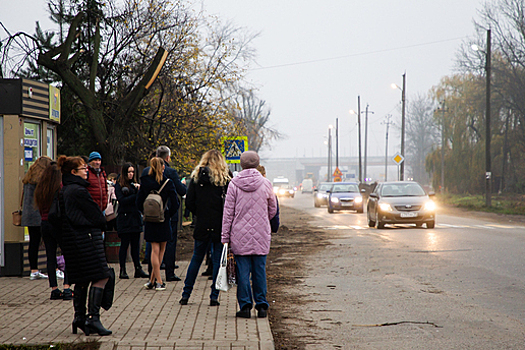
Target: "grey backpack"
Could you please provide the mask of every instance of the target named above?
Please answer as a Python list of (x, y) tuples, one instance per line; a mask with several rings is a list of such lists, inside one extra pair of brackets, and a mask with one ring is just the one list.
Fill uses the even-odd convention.
[(166, 180), (158, 191), (153, 189), (147, 196), (144, 202), (143, 209), (144, 207), (144, 221), (149, 222), (157, 223), (161, 223), (165, 221), (164, 212), (166, 208), (163, 202), (162, 198), (160, 194), (162, 190), (169, 180), (170, 179), (166, 179)]

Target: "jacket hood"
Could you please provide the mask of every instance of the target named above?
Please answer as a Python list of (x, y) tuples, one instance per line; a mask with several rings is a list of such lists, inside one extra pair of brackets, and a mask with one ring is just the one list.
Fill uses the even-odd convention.
[(251, 168), (241, 171), (237, 176), (232, 179), (233, 184), (238, 187), (242, 190), (246, 192), (252, 192), (258, 189), (264, 182), (266, 180), (257, 169)]
[(199, 170), (196, 181), (196, 183), (211, 183), (210, 176), (210, 169), (207, 167), (201, 167)]

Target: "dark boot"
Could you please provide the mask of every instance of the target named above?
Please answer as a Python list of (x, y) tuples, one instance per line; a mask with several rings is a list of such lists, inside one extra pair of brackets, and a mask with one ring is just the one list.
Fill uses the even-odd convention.
[(134, 277), (137, 278), (148, 278), (151, 276), (145, 272), (140, 265), (135, 267), (135, 272)]
[(77, 335), (77, 328), (79, 328), (86, 334), (84, 335), (89, 335), (89, 330), (85, 327), (86, 317), (86, 305), (88, 286), (84, 285), (75, 284), (74, 290), (73, 303), (75, 315), (72, 325), (72, 333)]
[(129, 279), (129, 276), (127, 275), (126, 268), (125, 266), (121, 266), (120, 268), (120, 272), (119, 279)]
[(104, 328), (100, 321), (100, 309), (104, 290), (105, 289), (91, 286), (89, 293), (88, 316), (86, 322), (86, 326), (89, 332), (97, 333), (101, 336), (111, 335), (112, 331)]

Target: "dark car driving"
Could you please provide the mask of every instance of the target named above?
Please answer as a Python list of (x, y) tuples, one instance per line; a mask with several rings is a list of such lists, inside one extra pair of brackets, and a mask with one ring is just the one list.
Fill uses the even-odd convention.
[(436, 210), (435, 202), (431, 198), (435, 193), (430, 191), (428, 195), (419, 183), (410, 181), (401, 181), (397, 182), (387, 182), (379, 183), (369, 197), (367, 208), (368, 227), (373, 227), (377, 225), (379, 229), (384, 228), (385, 224), (414, 224), (419, 227), (426, 223), (426, 228), (434, 228), (435, 224)]
[(333, 213), (334, 211), (345, 210), (354, 210), (359, 213), (363, 213), (363, 197), (360, 191), (358, 182), (339, 182), (334, 184), (329, 192), (327, 203), (328, 213)]
[(314, 205), (315, 207), (319, 207), (322, 205), (327, 205), (327, 202), (329, 194), (327, 191), (329, 191), (332, 187), (334, 183), (330, 182), (321, 182), (318, 187), (318, 188), (314, 190)]

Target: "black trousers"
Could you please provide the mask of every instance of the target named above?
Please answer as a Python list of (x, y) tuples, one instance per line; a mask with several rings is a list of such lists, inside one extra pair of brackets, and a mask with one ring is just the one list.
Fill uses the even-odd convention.
[(28, 226), (29, 237), (28, 258), (31, 270), (38, 270), (38, 252), (42, 236), (41, 233), (41, 226)]
[(140, 245), (140, 232), (135, 233), (125, 233), (119, 234), (119, 238), (121, 239), (121, 243), (119, 251), (119, 263), (121, 267), (125, 267), (128, 247), (131, 246), (131, 252), (130, 250), (131, 255), (135, 268), (140, 267), (139, 255)]
[[(56, 274), (57, 262), (57, 249), (60, 244), (58, 232), (52, 224), (45, 220), (42, 220), (41, 227), (41, 231), (44, 242), (46, 249), (47, 266), (47, 270), (49, 282), (50, 287), (56, 287), (58, 286)], [(69, 284), (67, 274), (64, 270), (64, 279), (63, 284)]]

